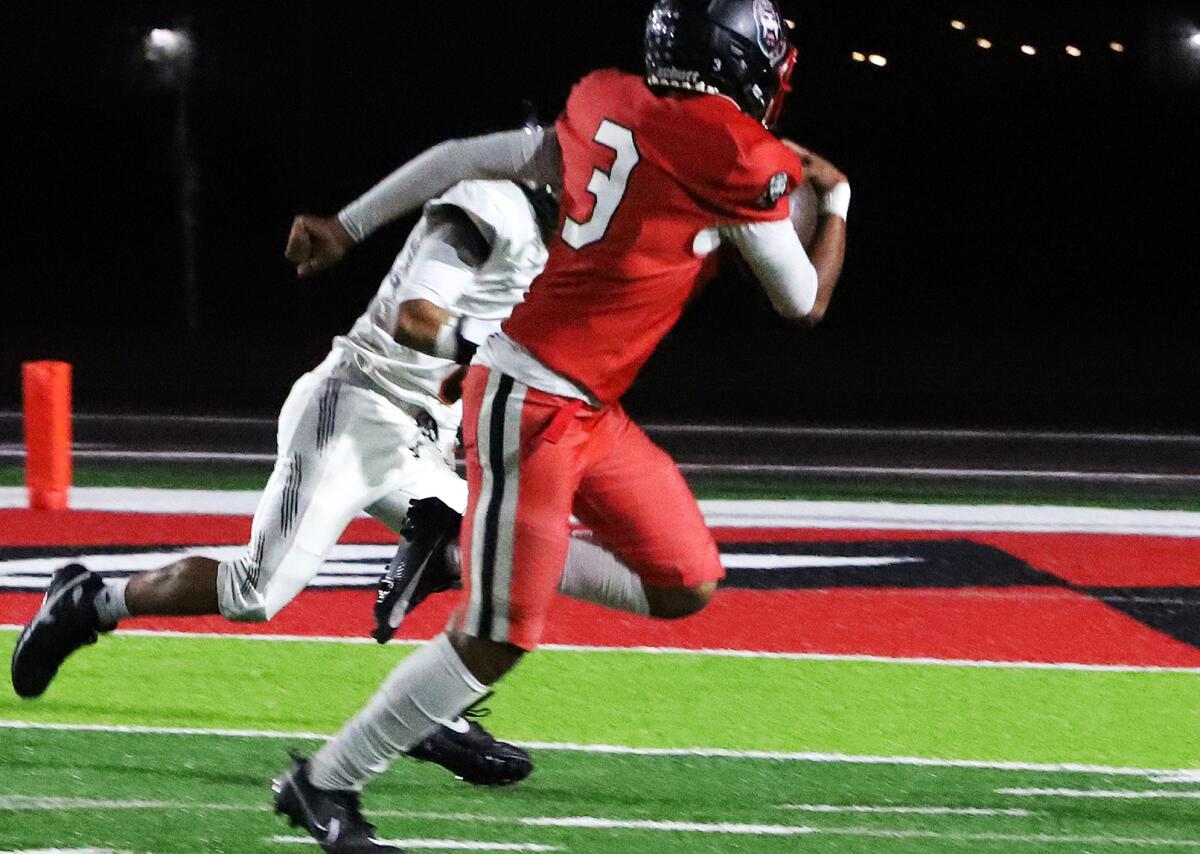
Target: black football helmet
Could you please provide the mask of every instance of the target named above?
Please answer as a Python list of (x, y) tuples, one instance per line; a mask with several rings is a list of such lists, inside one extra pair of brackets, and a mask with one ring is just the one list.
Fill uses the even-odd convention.
[(646, 79), (650, 86), (675, 88), (728, 96), (744, 111), (770, 128), (779, 117), (796, 60), (796, 50), (787, 37), (786, 26), (776, 0), (657, 0), (647, 19), (645, 34)]

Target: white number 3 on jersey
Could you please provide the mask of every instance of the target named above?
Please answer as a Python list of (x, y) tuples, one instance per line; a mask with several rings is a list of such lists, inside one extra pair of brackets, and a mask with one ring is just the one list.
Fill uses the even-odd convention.
[(602, 239), (626, 192), (629, 176), (640, 159), (632, 131), (606, 119), (601, 124), (593, 140), (616, 152), (616, 159), (609, 174), (597, 168), (593, 172), (587, 188), (596, 200), (592, 215), (587, 221), (581, 223), (567, 216), (561, 234), (565, 242), (576, 250), (581, 249)]

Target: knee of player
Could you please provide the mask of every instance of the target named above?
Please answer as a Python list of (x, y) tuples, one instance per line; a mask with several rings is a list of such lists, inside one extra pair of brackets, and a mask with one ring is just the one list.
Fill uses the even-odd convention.
[(524, 655), (524, 650), (514, 645), (471, 636), (459, 631), (451, 631), (449, 637), (452, 646), (465, 666), (478, 681), (485, 685), (491, 685), (495, 683), (516, 665)]
[(647, 598), (650, 604), (650, 615), (660, 619), (682, 619), (700, 612), (708, 605), (716, 589), (716, 582), (708, 582), (694, 587), (680, 588), (647, 588)]

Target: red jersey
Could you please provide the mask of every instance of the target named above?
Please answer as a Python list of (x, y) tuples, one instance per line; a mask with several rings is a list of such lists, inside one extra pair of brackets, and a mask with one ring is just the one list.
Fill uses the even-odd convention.
[(612, 70), (594, 72), (575, 86), (556, 128), (563, 161), (563, 196), (559, 235), (551, 246), (548, 264), (502, 329), (549, 368), (586, 388), (604, 403), (615, 402), (626, 391), (663, 336), (673, 326), (698, 283), (703, 259), (693, 248), (698, 233), (719, 225), (783, 220), (788, 217), (787, 194), (802, 180), (800, 158), (731, 101), (716, 95), (658, 95), (639, 77)]

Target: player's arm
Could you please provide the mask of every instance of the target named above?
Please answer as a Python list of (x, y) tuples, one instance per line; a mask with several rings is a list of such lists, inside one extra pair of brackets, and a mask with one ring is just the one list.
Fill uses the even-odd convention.
[(817, 274), (818, 290), (814, 308), (808, 318), (814, 324), (823, 319), (843, 269), (847, 237), (847, 221), (851, 192), (848, 177), (828, 160), (788, 140), (783, 140), (784, 144), (794, 151), (801, 159), (807, 176), (822, 197), (822, 214), (809, 256)]
[(402, 166), (333, 217), (295, 216), (285, 251), (285, 258), (296, 266), (298, 276), (307, 276), (327, 268), (338, 262), (348, 250), (385, 224), (413, 211), (461, 181), (475, 179), (504, 179), (551, 186), (561, 185), (561, 151), (553, 127), (519, 130), (445, 142), (433, 147)]
[(803, 247), (790, 220), (738, 224), (722, 228), (722, 237), (734, 243), (767, 293), (777, 311), (784, 317), (814, 325), (823, 319), (842, 270), (846, 238), (846, 216), (849, 200), (849, 185), (844, 175), (827, 161), (797, 146), (791, 146), (801, 156), (808, 176), (823, 196), (823, 215), (814, 240), (811, 256)]
[(466, 289), (472, 286), (477, 270), (488, 258), (491, 248), (487, 238), (471, 218), (461, 209), (442, 205), (426, 214), (426, 231), (418, 244), (399, 291), (399, 310), (393, 336), (398, 343), (431, 355), (464, 363), (469, 362), (477, 346), (494, 330), (496, 325), (459, 316), (452, 310)]

